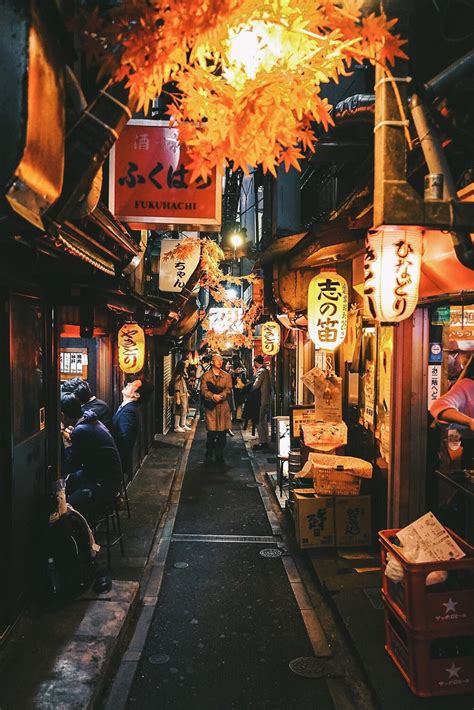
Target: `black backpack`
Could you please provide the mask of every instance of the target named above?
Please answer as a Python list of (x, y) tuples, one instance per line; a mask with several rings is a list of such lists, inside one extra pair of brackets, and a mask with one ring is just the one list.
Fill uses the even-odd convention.
[(172, 397), (174, 396), (175, 392), (175, 384), (172, 379), (171, 381), (170, 379), (167, 390), (169, 396)]
[(46, 555), (47, 575), (46, 590), (47, 598), (54, 601), (62, 601), (75, 598), (88, 590), (95, 578), (96, 566), (92, 552), (88, 526), (83, 518), (74, 511), (68, 510), (68, 512), (49, 524), (45, 551)]

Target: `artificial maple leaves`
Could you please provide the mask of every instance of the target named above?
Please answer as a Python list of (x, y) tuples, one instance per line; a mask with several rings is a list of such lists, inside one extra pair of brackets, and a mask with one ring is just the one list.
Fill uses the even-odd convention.
[(365, 60), (385, 66), (404, 56), (401, 39), (392, 32), (396, 20), (388, 20), (384, 13), (362, 16), (362, 0), (169, 0), (164, 5), (157, 0), (124, 0), (104, 17), (94, 12), (82, 28), (87, 40), (86, 50), (119, 80), (126, 80), (132, 103), (146, 110), (168, 81), (174, 82), (172, 115), (191, 160), (192, 179), (206, 178), (214, 167), (233, 161), (234, 169), (258, 165), (275, 175), (278, 165), (299, 167), (300, 150), (314, 150), (316, 139), (311, 126), (315, 121), (327, 128), (332, 122), (329, 103), (321, 96), (320, 85), (349, 73), (352, 62)]

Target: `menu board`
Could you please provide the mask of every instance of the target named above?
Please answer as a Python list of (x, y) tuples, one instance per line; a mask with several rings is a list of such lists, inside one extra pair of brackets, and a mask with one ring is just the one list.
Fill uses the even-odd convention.
[(298, 439), (301, 434), (301, 424), (314, 423), (320, 420), (320, 417), (317, 413), (313, 404), (308, 405), (295, 405), (290, 407), (290, 435), (291, 439)]
[(79, 376), (87, 380), (88, 359), (87, 350), (86, 348), (79, 349), (69, 348), (66, 349), (62, 348), (60, 352), (60, 371), (61, 379), (70, 379)]
[(333, 374), (328, 375), (320, 370), (318, 370), (314, 377), (315, 408), (318, 416), (318, 420), (328, 422), (340, 422), (342, 419), (342, 379)]

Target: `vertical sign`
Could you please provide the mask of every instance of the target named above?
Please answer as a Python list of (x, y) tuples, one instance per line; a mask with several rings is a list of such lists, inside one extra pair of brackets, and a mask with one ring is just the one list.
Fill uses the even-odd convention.
[(438, 399), (441, 394), (441, 365), (437, 364), (428, 366), (428, 394), (427, 403), (428, 409), (433, 402)]
[(221, 179), (215, 168), (206, 179), (198, 178), (191, 183), (192, 168), (184, 145), (179, 142), (178, 129), (170, 127), (168, 122), (138, 119), (129, 121), (110, 153), (109, 192), (109, 208), (117, 218), (141, 229), (148, 227), (157, 230), (157, 224), (165, 228), (173, 229), (175, 225), (207, 231), (219, 231), (221, 219)]

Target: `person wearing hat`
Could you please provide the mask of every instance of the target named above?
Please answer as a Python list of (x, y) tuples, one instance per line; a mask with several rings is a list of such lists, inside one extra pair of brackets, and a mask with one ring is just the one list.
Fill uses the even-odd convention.
[(257, 371), (254, 383), (252, 389), (254, 391), (259, 390), (261, 397), (260, 402), (259, 421), (257, 427), (257, 431), (259, 439), (259, 443), (253, 446), (254, 449), (267, 449), (269, 444), (268, 421), (270, 415), (272, 391), (271, 379), (269, 370), (265, 366), (263, 355), (259, 355), (254, 358), (254, 365)]
[(222, 369), (223, 359), (220, 354), (213, 354), (211, 366), (203, 375), (201, 381), (201, 391), (205, 412), (205, 419), (207, 431), (206, 454), (206, 460), (210, 460), (215, 455), (216, 462), (224, 464), (223, 454), (226, 442), (226, 433), (231, 427), (231, 413), (227, 397), (232, 391), (232, 380), (231, 375)]

